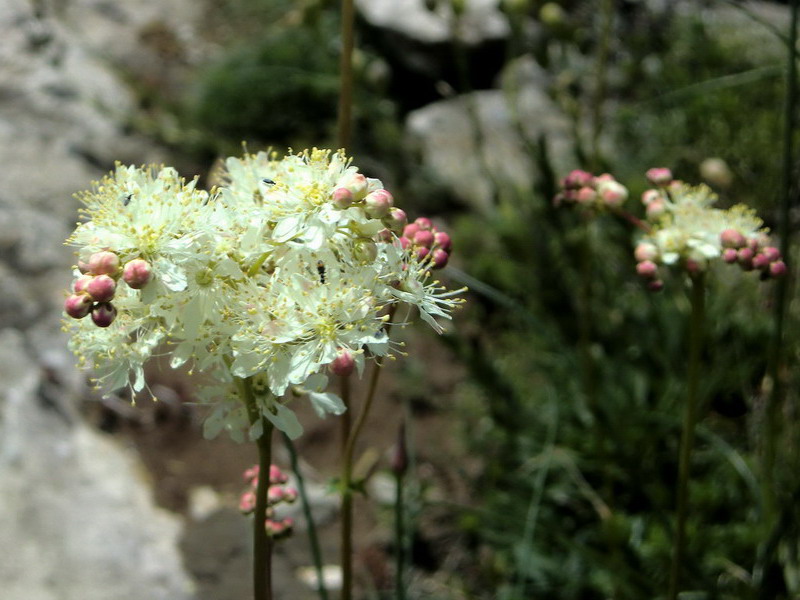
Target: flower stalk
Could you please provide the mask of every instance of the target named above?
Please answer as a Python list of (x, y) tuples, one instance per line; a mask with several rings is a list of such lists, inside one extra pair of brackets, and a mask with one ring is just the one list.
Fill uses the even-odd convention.
[(677, 600), (680, 585), (680, 573), (684, 560), (686, 541), (685, 529), (688, 512), (689, 472), (698, 411), (698, 396), (700, 365), (700, 357), (703, 340), (703, 333), (705, 313), (705, 293), (704, 274), (700, 273), (690, 277), (691, 285), (690, 295), (691, 307), (689, 342), (689, 357), (687, 379), (687, 395), (680, 443), (677, 500), (677, 522), (670, 575), (668, 599)]
[(352, 58), (354, 46), (354, 0), (342, 0), (341, 28), (342, 46), (340, 61), (340, 90), (338, 108), (337, 131), (337, 143), (339, 148), (348, 148), (350, 143), (353, 95), (353, 69)]

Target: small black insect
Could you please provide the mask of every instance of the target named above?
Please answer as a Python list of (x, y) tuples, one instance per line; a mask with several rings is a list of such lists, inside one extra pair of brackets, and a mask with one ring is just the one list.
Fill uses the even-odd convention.
[(265, 178), (261, 181), (265, 184), (272, 186), (272, 185), (276, 185), (276, 182), (271, 179), (267, 178)]
[(131, 200), (133, 195), (132, 193), (127, 193), (129, 194), (124, 195), (122, 201), (123, 206), (128, 206)]
[(321, 283), (324, 284), (326, 283), (326, 273), (325, 266), (322, 260), (317, 261), (317, 269)]

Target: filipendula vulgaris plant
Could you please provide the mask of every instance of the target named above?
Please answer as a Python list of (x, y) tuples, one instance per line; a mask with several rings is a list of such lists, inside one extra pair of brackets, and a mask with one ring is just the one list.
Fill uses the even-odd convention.
[[(679, 467), (677, 491), (677, 519), (670, 575), (668, 598), (675, 600), (680, 590), (680, 576), (684, 561), (686, 521), (688, 512), (688, 492), (689, 470), (699, 403), (698, 394), (700, 364), (705, 314), (705, 277), (714, 262), (738, 265), (743, 271), (758, 271), (762, 280), (784, 276), (787, 268), (778, 249), (770, 244), (768, 231), (754, 210), (740, 204), (727, 209), (714, 208), (718, 197), (705, 185), (692, 186), (675, 179), (669, 169), (660, 167), (647, 170), (646, 177), (653, 186), (641, 195), (646, 215), (646, 222), (624, 215), (645, 232), (634, 249), (637, 273), (651, 291), (663, 290), (664, 282), (660, 277), (665, 269), (672, 268), (683, 272), (688, 283), (691, 307), (687, 380), (687, 394), (679, 453)], [(572, 171), (562, 182), (562, 191), (556, 198), (556, 202), (571, 202), (584, 205), (617, 208), (618, 204), (604, 200), (604, 189), (613, 179), (606, 175), (596, 177), (584, 171)]]
[[(329, 372), (341, 376), (364, 369), (366, 361), (391, 356), (400, 346), (389, 338), (390, 321), (405, 325), (412, 307), (436, 332), (461, 300), (431, 277), (431, 270), (446, 265), (451, 241), (423, 221), (431, 235), (402, 236), (408, 219), (381, 182), (360, 174), (343, 153), (315, 149), (281, 157), (270, 151), (226, 159), (223, 184), (208, 191), (198, 189), (195, 181), (185, 182), (173, 168), (121, 166), (80, 195), (82, 220), (67, 242), (77, 248), (75, 279), (65, 303), (65, 328), (71, 335), (70, 346), (82, 366), (92, 369), (98, 386), (107, 391), (128, 387), (134, 394), (145, 389), (144, 364), (157, 353), (169, 353), (170, 365), (204, 373), (203, 384), (196, 393), (211, 409), (203, 429), (209, 439), (226, 429), (235, 440), (252, 439), (259, 443), (261, 472), (270, 468), (269, 440), (273, 426), (295, 439), (303, 431), (290, 405), (296, 396), (306, 396), (320, 416), (345, 412), (341, 398), (327, 390)], [(257, 597), (269, 597), (269, 539), (260, 543), (264, 526), (254, 528), (256, 539), (254, 582)], [(264, 523), (267, 500), (267, 486), (257, 494), (256, 520)]]

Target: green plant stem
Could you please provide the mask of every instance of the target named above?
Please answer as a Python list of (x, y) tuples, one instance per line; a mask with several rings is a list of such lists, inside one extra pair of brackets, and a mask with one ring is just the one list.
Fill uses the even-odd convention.
[(322, 555), (314, 519), (312, 514), (305, 484), (305, 480), (299, 465), (298, 457), (296, 449), (291, 439), (284, 432), (283, 439), (290, 457), (291, 467), (297, 480), (298, 490), (302, 505), (303, 512), (306, 520), (308, 536), (317, 578), (317, 591), (321, 600), (328, 600), (328, 595), (323, 576), (323, 566)]
[(601, 166), (600, 147), (600, 139), (603, 127), (603, 106), (605, 102), (607, 83), (607, 70), (611, 41), (612, 24), (614, 9), (614, 0), (603, 0), (601, 8), (601, 27), (597, 53), (595, 71), (596, 77), (594, 95), (592, 105), (592, 128), (591, 151), (591, 170), (596, 172)]
[(351, 434), (351, 410), (349, 376), (340, 378), (342, 399), (345, 406), (345, 411), (341, 417), (341, 450), (342, 474), (340, 483), (341, 493), (341, 506), (342, 520), (340, 534), (340, 561), (342, 573), (342, 581), (341, 600), (350, 600), (352, 596), (352, 518), (353, 514), (352, 497), (352, 459), (347, 452), (348, 445)]
[(349, 147), (351, 130), (353, 91), (353, 68), (352, 59), (354, 44), (354, 0), (342, 0), (341, 21), (342, 50), (340, 60), (340, 90), (338, 108), (337, 131), (337, 144), (339, 148), (345, 149)]
[[(781, 371), (785, 310), (790, 281), (791, 269), (787, 269), (787, 274), (777, 281), (775, 292), (773, 336), (769, 356), (769, 365), (768, 372), (772, 387), (766, 411), (766, 426), (762, 474), (763, 496), (766, 520), (768, 524), (773, 520), (776, 510), (774, 467), (781, 427), (780, 414), (783, 390)], [(792, 200), (794, 153), (795, 116), (797, 103), (797, 46), (798, 0), (793, 0), (791, 4), (791, 15), (788, 48), (786, 82), (783, 147), (782, 182), (782, 194), (780, 203), (778, 232), (780, 239), (780, 249), (784, 260), (789, 264), (790, 241), (789, 216)]]
[(268, 421), (264, 419), (262, 436), (257, 440), (259, 455), (259, 475), (256, 493), (256, 506), (254, 514), (254, 561), (253, 566), (254, 574), (254, 599), (259, 600), (272, 600), (272, 538), (266, 534), (266, 524), (267, 496), (269, 485), (269, 475), (271, 463), (271, 440), (273, 425)]
[(668, 599), (676, 600), (679, 592), (680, 572), (684, 561), (685, 545), (685, 532), (688, 509), (688, 491), (690, 463), (698, 410), (698, 396), (700, 365), (700, 356), (703, 340), (703, 333), (705, 306), (705, 295), (704, 274), (691, 277), (691, 308), (689, 342), (689, 357), (687, 379), (687, 393), (680, 445), (677, 499), (677, 520), (672, 562), (670, 574)]
[(395, 504), (394, 508), (395, 512), (395, 547), (396, 561), (395, 584), (396, 596), (397, 600), (405, 600), (406, 596), (404, 579), (405, 571), (405, 540), (404, 517), (404, 500), (403, 496), (404, 486), (404, 471), (399, 471), (395, 473), (396, 487)]

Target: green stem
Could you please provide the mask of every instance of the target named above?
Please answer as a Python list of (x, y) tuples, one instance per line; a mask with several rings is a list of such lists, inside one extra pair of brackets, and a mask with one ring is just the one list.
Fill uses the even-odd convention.
[(405, 541), (404, 518), (404, 500), (403, 496), (404, 486), (404, 471), (400, 470), (395, 473), (396, 485), (395, 508), (395, 543), (396, 565), (395, 582), (396, 596), (397, 600), (405, 600), (406, 596), (404, 579), (405, 569), (404, 559), (405, 559)]
[(691, 306), (687, 394), (680, 445), (677, 499), (677, 521), (672, 563), (670, 573), (669, 592), (668, 599), (676, 600), (679, 592), (680, 571), (684, 561), (685, 547), (685, 530), (688, 511), (688, 490), (690, 463), (698, 410), (698, 395), (700, 364), (700, 356), (703, 340), (703, 332), (705, 305), (705, 297), (704, 274), (691, 277)]
[[(784, 319), (791, 269), (787, 269), (787, 274), (778, 280), (775, 291), (774, 318), (773, 336), (769, 356), (769, 378), (772, 384), (765, 422), (766, 426), (762, 479), (765, 514), (768, 523), (773, 519), (776, 512), (776, 506), (774, 482), (774, 466), (781, 426), (780, 411), (782, 392), (782, 383), (780, 372), (784, 331)], [(789, 214), (792, 201), (792, 174), (794, 163), (794, 144), (795, 116), (797, 101), (797, 48), (798, 0), (793, 0), (791, 6), (791, 17), (788, 46), (786, 90), (784, 107), (783, 166), (782, 194), (780, 203), (778, 233), (780, 237), (780, 249), (784, 260), (789, 264), (790, 239), (789, 222)]]
[(322, 555), (314, 519), (312, 514), (305, 484), (305, 480), (299, 465), (298, 457), (296, 449), (291, 439), (284, 432), (283, 436), (284, 442), (290, 457), (291, 467), (297, 480), (298, 490), (302, 505), (303, 512), (306, 520), (308, 536), (314, 564), (317, 580), (317, 590), (321, 600), (328, 600), (328, 596), (323, 575), (323, 566)]
[(351, 434), (351, 411), (349, 377), (340, 377), (342, 399), (345, 406), (345, 410), (341, 418), (342, 475), (340, 484), (341, 488), (341, 507), (342, 517), (340, 545), (340, 558), (342, 574), (342, 581), (341, 600), (350, 600), (352, 596), (352, 515), (353, 511), (352, 502), (352, 458), (347, 453), (348, 445)]
[(341, 30), (342, 44), (342, 51), (340, 59), (340, 90), (338, 108), (337, 135), (337, 143), (339, 148), (346, 149), (350, 143), (353, 90), (353, 70), (352, 59), (354, 44), (354, 0), (342, 0)]
[(600, 141), (603, 125), (603, 116), (602, 111), (605, 100), (607, 84), (607, 68), (610, 51), (612, 25), (614, 6), (614, 0), (603, 0), (601, 8), (601, 29), (595, 69), (596, 78), (592, 110), (591, 170), (594, 171), (600, 168)]

